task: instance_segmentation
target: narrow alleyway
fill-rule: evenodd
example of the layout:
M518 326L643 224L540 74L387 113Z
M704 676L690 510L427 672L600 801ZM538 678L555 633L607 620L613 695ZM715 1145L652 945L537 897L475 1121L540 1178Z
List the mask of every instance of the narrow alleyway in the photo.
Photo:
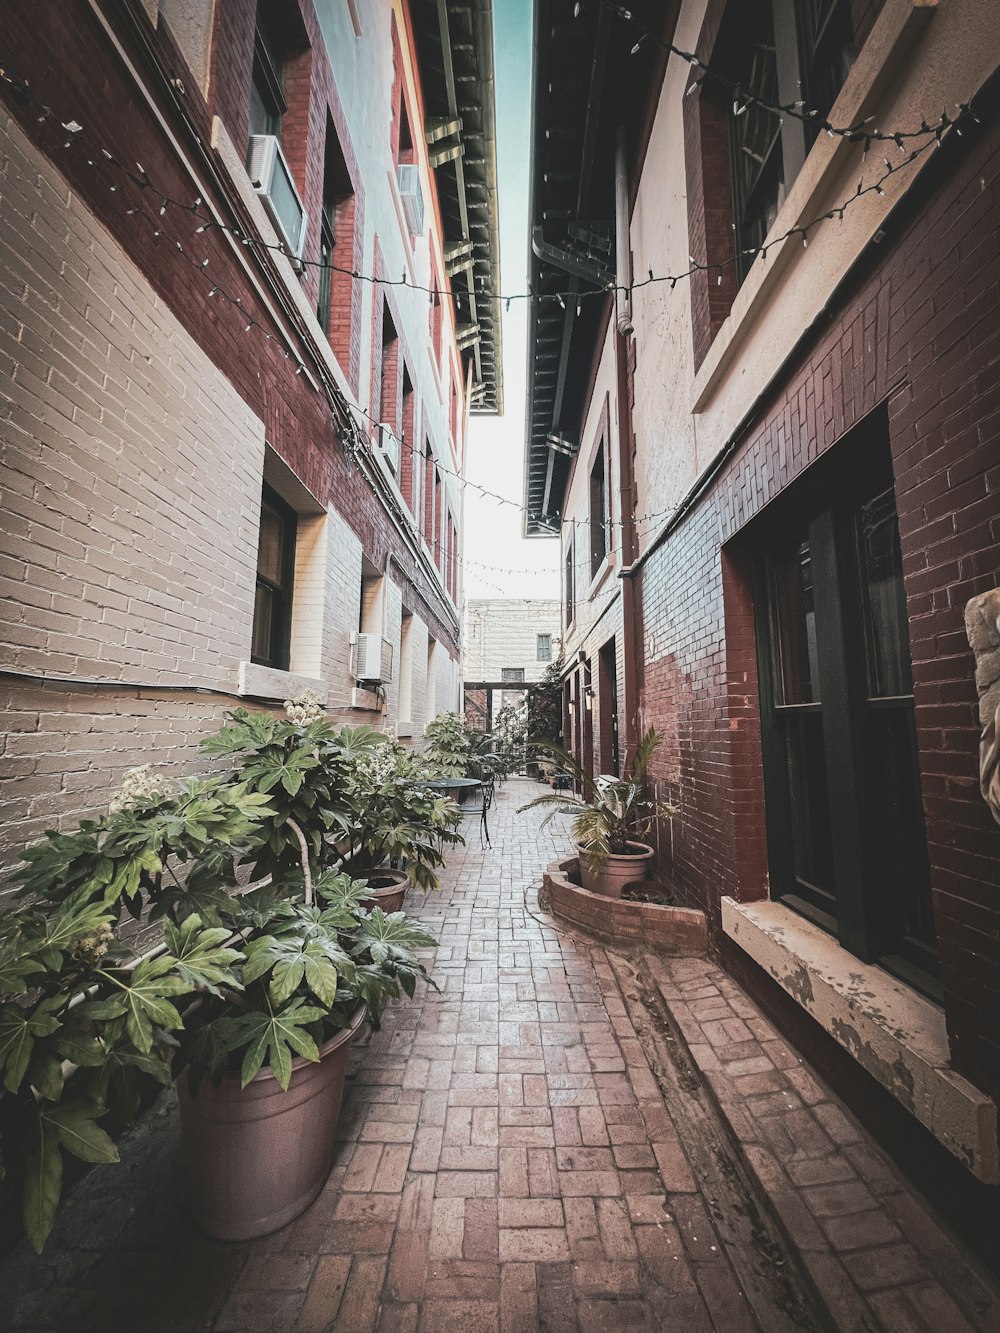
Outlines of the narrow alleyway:
M555 927L536 905L542 869L566 844L559 823L539 832L537 815L515 813L533 788L515 780L502 792L491 822L492 849L481 850L475 820L468 820L468 844L450 857L441 893L426 898L419 913L442 940L432 969L440 990L395 1007L353 1059L337 1162L324 1193L302 1219L253 1245L220 1245L197 1236L186 1215L173 1102L155 1109L123 1145L123 1165L93 1172L71 1196L41 1260L23 1244L0 1265L1 1317L18 1330L293 1330L392 1331L637 1330L928 1329L943 1333L1000 1326L994 1296L878 1153L727 977L704 960L669 960L605 949Z

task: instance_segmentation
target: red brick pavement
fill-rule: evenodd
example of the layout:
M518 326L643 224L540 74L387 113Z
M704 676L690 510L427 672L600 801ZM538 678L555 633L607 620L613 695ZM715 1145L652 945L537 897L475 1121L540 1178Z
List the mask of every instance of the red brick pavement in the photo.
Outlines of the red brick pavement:
M163 1107L123 1149L124 1172L96 1171L71 1197L42 1262L22 1246L0 1265L1 1315L16 1329L172 1330L432 1333L536 1330L740 1330L813 1327L958 1330L1000 1328L992 1294L862 1134L726 976L702 960L662 960L613 952L555 927L535 906L542 870L565 846L565 832L515 810L532 789L509 783L491 819L492 849L480 850L475 821L469 821L469 844L450 855L442 889L417 907L441 941L432 970L440 990L392 1007L380 1031L354 1052L336 1163L323 1193L305 1216L253 1245L223 1246L194 1236L185 1219L173 1110ZM664 1101L662 1043L633 1005L640 970L672 1012L739 1148L749 1180L772 1198L780 1230L802 1254L766 1245L770 1268L755 1254L755 1272L799 1274L808 1289L799 1303L789 1277L772 1307L751 1309L727 1224L689 1140L683 1143L677 1103ZM816 1316L817 1292L830 1313Z

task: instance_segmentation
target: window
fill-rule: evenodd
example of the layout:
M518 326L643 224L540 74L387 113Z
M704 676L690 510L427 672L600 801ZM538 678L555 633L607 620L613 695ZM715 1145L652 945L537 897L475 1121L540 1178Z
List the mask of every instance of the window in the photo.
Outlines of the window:
M728 124L730 167L730 194L738 285L745 278L810 147L819 132L819 122L833 104L853 61L853 37L849 0L730 0L710 62L747 94L773 104L798 103L820 115L808 121L781 115L743 97L707 85L704 97L717 103ZM716 236L709 262L722 262L728 257ZM720 207L718 193L706 199L706 207ZM719 191L720 182L708 180L705 191ZM703 138L711 133L707 120L703 125ZM692 236L693 253L701 248Z
M855 59L849 0L795 0L799 39L802 94L808 108L818 110L821 117L828 114ZM819 125L806 122L807 142L812 143L819 134Z
M383 308L381 344L380 377L379 421L389 424L393 431L398 433L399 428L398 415L398 406L399 386L398 382L399 350L398 335L387 304Z
M412 613L404 609L401 615L399 685L398 700L398 722L408 724L412 723L412 692L414 665L414 619Z
M254 40L249 123L249 136L268 135L280 138L282 118L287 109L284 92L285 46L268 6L260 5L258 8Z
M620 774L616 645L613 637L600 650L598 660L598 690L600 767L602 773Z
M864 448L851 451L836 475L826 469L824 485L769 532L758 558L755 587L771 892L837 936L844 947L866 961L875 961L933 995L937 964L915 732L907 618L891 468L883 440L872 439L874 427L862 427Z
M317 315L323 330L329 335L331 327L331 308L334 291L334 250L340 240L346 243L346 254L341 262L347 267L351 267L353 241L354 190L335 128L328 117L325 145L325 158L320 229L321 233L319 287Z
M251 656L253 662L280 670L288 670L295 554L296 514L269 487L264 486L262 494Z
M731 185L738 275L742 282L752 262L752 256L743 252L756 250L763 242L775 218L784 194L781 119L779 115L753 102L740 104L737 97L730 115ZM778 102L778 69L773 16L769 0L751 0L741 18L744 23L752 24L756 40L742 46L733 68L736 80L747 93L771 103Z
M551 661L552 653L552 635L548 633L536 635L536 660L540 662L547 662Z
M564 568L564 605L565 623L567 627L572 624L575 614L574 561L574 546L571 540L566 552Z
M609 519L607 501L605 446L602 440L590 475L589 510L589 519L591 550L591 578L595 577L603 566L609 552Z
M501 684L519 684L524 683L525 671L523 667L501 667Z

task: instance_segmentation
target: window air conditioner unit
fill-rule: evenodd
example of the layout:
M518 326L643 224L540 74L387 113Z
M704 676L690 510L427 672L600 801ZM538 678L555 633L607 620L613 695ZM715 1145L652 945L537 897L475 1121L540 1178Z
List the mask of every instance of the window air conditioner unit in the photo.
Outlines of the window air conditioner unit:
M419 167L415 164L400 164L397 169L399 190L404 213L411 234L415 236L423 235L424 230L424 201L419 178Z
M307 216L291 175L288 165L277 138L270 135L255 135L250 138L247 162L247 170L254 189L260 197L279 235L295 259L301 259L304 250Z
M398 477L400 466L400 440L395 434L391 426L386 423L380 423L377 429L376 443L379 450L394 475Z
M372 684L384 684L392 681L393 649L391 642L378 634L368 633L352 633L353 657L352 674L357 681Z

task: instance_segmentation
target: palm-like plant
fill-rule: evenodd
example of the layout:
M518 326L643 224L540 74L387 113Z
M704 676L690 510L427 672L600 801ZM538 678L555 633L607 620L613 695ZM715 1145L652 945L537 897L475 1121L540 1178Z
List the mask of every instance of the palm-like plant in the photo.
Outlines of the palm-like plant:
M595 871L600 871L610 856L627 854L632 844L647 834L655 819L659 817L674 818L678 812L674 806L645 799L645 780L649 765L662 740L651 727L637 746L630 777L622 778L607 774L591 777L573 755L553 743L542 742L536 747L553 758L574 777L582 793L554 792L538 797L521 807L522 811L541 806L549 807L542 827L558 814L574 815L571 828L574 838Z

